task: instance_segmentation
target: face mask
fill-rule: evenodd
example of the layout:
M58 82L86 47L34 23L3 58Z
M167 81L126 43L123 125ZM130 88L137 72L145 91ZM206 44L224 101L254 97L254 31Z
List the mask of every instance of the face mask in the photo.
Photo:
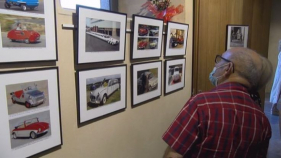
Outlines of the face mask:
M213 76L217 69L222 67L226 65L228 64L226 64L224 65L223 65L217 68L215 66L212 71L209 75L209 79L212 85L217 86L218 82L218 79L222 77L224 75L218 76L220 77L215 77Z

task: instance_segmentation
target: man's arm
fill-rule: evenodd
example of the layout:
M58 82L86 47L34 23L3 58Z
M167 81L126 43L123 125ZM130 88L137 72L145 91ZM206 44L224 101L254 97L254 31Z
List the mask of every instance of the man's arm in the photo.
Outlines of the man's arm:
M165 151L163 158L183 158L183 156L178 153L169 146L168 146Z

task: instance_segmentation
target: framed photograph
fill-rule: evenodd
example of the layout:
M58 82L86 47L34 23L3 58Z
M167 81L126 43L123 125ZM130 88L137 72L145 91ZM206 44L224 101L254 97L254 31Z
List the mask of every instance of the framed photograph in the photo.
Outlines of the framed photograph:
M169 21L167 24L167 33L165 49L165 57L170 56L174 56L185 55L186 53L187 44L188 36L189 25L188 24L172 22Z
M133 94L132 95L132 106L135 106L144 102L151 100L160 96L161 96L161 84L162 86L161 80L162 64L161 60L156 62L150 62L146 63L134 64L131 67L131 80L132 86L131 86Z
M126 83L127 85L126 77L126 73L127 69L126 65L121 65L123 66L118 66L102 68L87 70L82 70L77 72L77 79L78 107L77 105L78 111L78 123L80 124L85 122L91 120L104 116L108 114L122 110L126 109Z
M249 26L247 25L227 25L227 37L226 46L226 50L236 47L248 47L248 42Z
M122 13L113 12L84 6L77 5L78 25L77 23L78 29L78 49L77 62L78 64L98 62L113 61L121 61L125 60L125 51L126 31L127 15Z
M3 0L0 7L0 63L20 62L43 61L57 61L57 51L56 28L55 17L54 0L7 0Z
M165 95L181 89L184 88L185 84L185 58L183 59L179 59L169 60L165 61Z
M0 73L0 102L3 104L0 107L0 113L1 117L0 122L2 128L0 131L0 143L1 147L0 149L1 157L9 158L20 157L28 157L52 148L58 146L62 145L62 136L60 114L59 91L58 72L58 68L53 68L35 69L29 70L9 71Z
M133 40L131 55L131 59L149 58L154 57L161 57L162 46L163 28L163 20L145 17L137 15L133 15L133 24L134 22L133 29Z

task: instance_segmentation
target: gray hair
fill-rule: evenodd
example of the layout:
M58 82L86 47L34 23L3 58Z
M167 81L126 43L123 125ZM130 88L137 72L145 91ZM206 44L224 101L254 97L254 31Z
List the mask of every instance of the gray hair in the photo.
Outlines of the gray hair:
M254 61L253 57L251 55L254 51L250 49L244 48L240 49L239 48L239 51L236 50L234 54L233 52L230 58L230 59L234 64L235 72L240 76L244 78L250 83L252 91L253 90L258 90L260 89L267 83L271 76L272 72L272 66L270 62L265 58L259 55L259 62Z

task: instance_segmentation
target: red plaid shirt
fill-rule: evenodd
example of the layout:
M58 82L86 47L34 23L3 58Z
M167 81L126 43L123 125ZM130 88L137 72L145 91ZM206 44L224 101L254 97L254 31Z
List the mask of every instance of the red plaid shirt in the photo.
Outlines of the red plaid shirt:
M218 86L211 91L199 94L191 98L186 104L163 136L164 141L173 149L185 157L200 158L216 157L219 158L244 158L266 157L269 141L271 137L271 128L267 118L261 109L251 98L246 88L237 83L225 83Z

